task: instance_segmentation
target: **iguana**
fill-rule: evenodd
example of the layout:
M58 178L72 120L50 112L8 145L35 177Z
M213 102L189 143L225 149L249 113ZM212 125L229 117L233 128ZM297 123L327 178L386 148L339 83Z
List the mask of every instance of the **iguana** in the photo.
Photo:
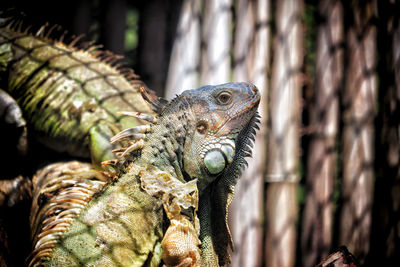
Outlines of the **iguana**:
M86 157L91 156L95 165L99 166L101 161L113 158L111 150L117 148L109 145L109 138L121 130L140 124L140 120L124 118L117 112L121 110L143 112L152 114L152 112L140 95L139 88L145 86L138 78L131 69L119 67L119 58L109 52L99 50L96 45L88 45L84 50L74 47L79 38L75 38L69 45L63 44L64 34L57 41L49 38L57 27L41 27L36 34L31 34L29 28L21 30L22 21L12 18L3 18L7 15L0 13L0 88L9 93L18 103L33 135L43 143L59 152L67 152L73 156Z
M231 242L227 221L227 207L233 195L233 188L245 162L244 157L249 155L258 121L257 108L261 97L256 86L244 82L201 87L193 90L187 90L169 102L156 97L142 89L142 94L158 115L140 115L152 123L123 130L111 139L112 143L128 141L127 146L114 151L119 158L102 164L113 167L113 178L105 184L87 166L74 162L69 169L80 170L78 176L73 172L62 172L59 166L51 166L39 173L35 179L34 201L32 208L31 221L34 231L34 250L30 258L30 266L158 266L161 261L167 266L221 266L229 262L228 247ZM87 175L83 178L81 172L86 168ZM124 112L125 115L138 115L131 112Z
M29 27L24 27L18 11L0 11L0 126L2 137L0 145L7 153L2 153L0 160L3 167L0 176L0 207L9 210L11 215L16 208L10 207L21 202L25 203L32 199L30 192L31 181L28 177L41 161L36 159L41 158L42 150L35 151L36 147L28 147L27 136L36 138L45 145L59 152L66 152L75 157L91 158L95 166L100 167L100 162L114 157L111 151L119 146L109 144L110 138L123 129L144 123L141 119L126 119L117 112L121 110L142 112L154 114L142 98L138 87L145 86L131 70L122 66L118 57L92 44L78 46L78 38L68 38L67 34L58 34L60 26L44 26L34 33ZM4 223L12 227L14 219L4 217ZM5 245L8 241L0 237L0 251ZM14 239L7 243L12 247L19 246ZM5 229L17 232L22 231L4 227L0 225L0 229ZM0 223L6 213L0 210ZM21 255L21 251L12 254ZM70 40L69 45L63 40ZM58 35L58 39L51 39Z
M140 120L151 120L155 125L132 128L117 136L113 143L131 134L137 140L126 149L113 149L122 158L117 162L115 179L101 190L105 183L100 174L79 163L62 165L63 172L55 165L49 167L51 171L40 172L35 180L35 187L32 217L33 235L36 248L31 255L31 265L46 263L58 265L60 260L79 264L105 260L104 265L117 264L130 264L129 259L135 261L138 266L145 264L156 265L162 257L169 267L179 264L212 266L223 265L230 260L226 249L231 243L230 234L226 223L227 207L233 195L233 188L248 155L257 120L255 113L259 100L257 89L251 85L244 83L207 87L186 93L170 102L158 98L148 91L130 70L113 67L107 63L116 61L116 57L108 53L96 51L96 45L82 50L75 48L75 40L69 45L48 38L54 28L40 29L35 35L19 30L20 23L12 19L0 19L0 72L1 86L15 97L35 135L52 148L78 156L91 156L95 165L102 161L110 159L113 146L109 145L108 139L119 131L138 124L134 119L123 117L117 112L123 110L131 114L135 111L144 112L150 115L137 114ZM109 233L88 222L88 218L97 222L115 224L116 229L127 220L132 222L125 227L132 232L120 235L116 241L122 244L117 250L111 250L101 235ZM237 96L228 108L212 112L213 97L212 93L223 89ZM198 132L212 138L208 141L210 152L201 154L199 150L202 145L188 134ZM100 217L83 217L94 209L97 202L107 206ZM176 135L162 135L153 129L174 129ZM164 234L163 208L169 220L169 226ZM172 148L167 146L169 142L177 144L175 153L164 155ZM108 211L126 209L127 218ZM144 99L152 104L151 111L140 96L139 90L141 86ZM111 252L125 257L121 258L109 257ZM179 128L172 121L184 121ZM152 110L160 116L156 123ZM197 214L200 220L200 237L198 227ZM221 99L232 99L222 93ZM128 236L133 236L130 243L125 240ZM72 231L78 231L77 235L71 236ZM130 205L125 206L119 197ZM89 231L79 231L79 226ZM187 248L180 252L175 248ZM232 123L218 124L228 120ZM223 147L220 142L228 142ZM199 120L204 117L210 120Z

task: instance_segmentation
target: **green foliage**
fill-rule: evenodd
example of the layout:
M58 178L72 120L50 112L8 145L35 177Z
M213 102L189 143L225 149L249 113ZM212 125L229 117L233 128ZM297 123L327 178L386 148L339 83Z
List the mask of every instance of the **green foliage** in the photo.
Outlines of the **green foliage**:
M139 17L138 10L134 9L135 8L131 8L127 10L126 17L126 25L127 25L125 33L125 47L127 51L131 51L137 49L138 45L138 29Z

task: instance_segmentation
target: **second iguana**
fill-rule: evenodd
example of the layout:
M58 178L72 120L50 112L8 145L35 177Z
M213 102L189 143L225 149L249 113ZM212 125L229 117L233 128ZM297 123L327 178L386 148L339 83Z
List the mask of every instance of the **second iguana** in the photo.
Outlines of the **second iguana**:
M128 128L112 138L112 142L128 142L124 148L115 150L118 160L103 162L108 166L113 165L113 178L104 186L88 168L86 178L74 176L74 172L48 176L42 173L37 176L31 219L34 235L34 250L30 258L30 266L144 266L158 266L161 261L168 266L222 266L229 262L228 246L232 244L227 222L227 208L233 196L233 190L245 162L244 158L249 155L258 121L257 108L261 97L255 86L247 83L228 83L215 86L208 86L186 91L169 102L160 99L142 89L142 94L158 115L139 115L151 123L143 126ZM71 163L74 168L85 169L77 163ZM128 111L125 115L138 115Z
M109 52L103 51L94 45L89 45L82 49L76 48L76 38L68 44L63 42L64 34L58 40L50 38L56 30L57 26L47 27L42 27L35 33L21 27L22 21L14 18L7 13L0 11L0 88L9 93L18 103L29 126L29 133L45 145L59 152L65 152L75 157L91 157L95 165L99 165L101 161L112 158L111 150L115 147L109 145L109 138L123 129L143 123L138 119L126 119L117 112L121 110L143 112L152 114L152 112L140 95L139 88L146 86L138 78L131 69L120 67L119 57Z

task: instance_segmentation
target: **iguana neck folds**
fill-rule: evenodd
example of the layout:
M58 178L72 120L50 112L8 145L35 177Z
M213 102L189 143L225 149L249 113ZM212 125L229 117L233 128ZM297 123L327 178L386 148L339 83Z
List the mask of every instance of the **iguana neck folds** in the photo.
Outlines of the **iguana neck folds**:
M152 196L160 198L165 212L170 222L169 226L164 236L162 243L164 263L168 266L200 266L201 256L199 235L201 230L197 215L199 195L196 178L186 182L182 173L183 167L184 147L188 129L194 120L188 117L189 112L185 109L172 113L167 111L155 120L156 124L137 127L124 130L111 139L112 142L122 141L127 138L132 138L134 142L120 155L120 161L131 161L123 172L129 172L130 166L140 167L139 176L142 189ZM136 148L129 152L130 147ZM162 107L157 107L162 111Z

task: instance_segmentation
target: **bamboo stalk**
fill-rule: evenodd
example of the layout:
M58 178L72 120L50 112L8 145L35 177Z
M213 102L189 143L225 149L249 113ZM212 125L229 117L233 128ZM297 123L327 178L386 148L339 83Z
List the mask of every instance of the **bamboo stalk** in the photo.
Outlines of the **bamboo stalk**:
M342 84L343 70L343 12L341 2L337 0L324 0L319 3L318 10L322 22L318 27L316 62L315 95L315 101L311 113L311 126L313 133L310 142L306 181L306 198L304 214L303 229L301 236L303 266L313 266L327 256L332 246L333 216L333 195L335 171L337 154L336 150L338 127L338 100L338 92Z
M200 52L200 28L201 6L201 2L194 0L185 0L182 5L178 26L171 55L169 67L165 94L167 98L171 98L176 94L188 89L196 88L199 84Z
M230 62L231 28L231 12L232 0L206 0L205 5L204 18L202 30L203 47L202 52L201 84L218 84L228 82L230 79Z
M266 249L265 262L267 267L276 266L285 267L294 266L296 246L296 225L298 205L297 200L298 173L299 143L300 101L302 54L302 31L301 27L302 9L302 1L292 0L277 1L277 8L275 13L276 31L276 37L274 45L274 53L270 103L270 124L268 156L267 181L268 181L266 207Z
M362 4L357 1L352 1L353 23L349 28L347 33L348 61L347 76L343 101L345 107L343 120L344 124L343 135L343 175L342 192L343 202L340 226L340 243L347 246L350 251L363 263L369 251L370 246L371 212L373 200L374 128L373 122L376 109L376 77L375 73L376 63L376 28L372 22L375 15L375 4L372 0Z
M270 8L270 0L259 0L255 1L239 1L238 10L236 34L235 51L234 55L235 65L234 79L250 81L256 85L260 91L262 96L259 111L261 118L260 130L257 134L256 140L256 144L253 150L253 157L248 160L249 166L243 174L235 188L235 197L231 205L230 212L230 225L235 246L235 250L232 256L232 266L261 266L262 262L263 246L262 247L263 224L263 198L265 167L266 163L267 107L268 92L267 73L269 68Z

